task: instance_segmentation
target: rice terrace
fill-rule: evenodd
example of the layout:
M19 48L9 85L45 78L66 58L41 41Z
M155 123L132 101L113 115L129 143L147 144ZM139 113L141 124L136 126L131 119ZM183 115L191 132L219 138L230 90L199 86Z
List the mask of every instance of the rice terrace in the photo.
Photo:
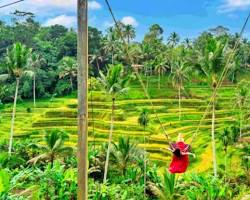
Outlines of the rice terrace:
M112 0L2 0L0 4L0 200L147 200L245 200L250 199L250 28L250 0L183 1L179 0L132 1L120 2Z

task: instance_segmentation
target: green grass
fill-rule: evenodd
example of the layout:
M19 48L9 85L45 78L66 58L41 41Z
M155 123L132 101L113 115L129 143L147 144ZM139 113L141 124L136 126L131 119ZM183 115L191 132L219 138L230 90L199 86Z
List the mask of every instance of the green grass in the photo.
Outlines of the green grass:
M211 93L211 89L206 86L202 86L192 83L186 86L189 96L184 97L181 102L182 106L181 110L183 119L179 122L179 114L177 92L163 79L161 91L157 87L157 79L152 79L153 85L148 89L152 100L146 99L140 86L134 81L130 87L129 92L125 95L119 97L116 102L114 129L114 134L113 138L115 141L120 137L130 137L134 139L141 148L145 148L149 153L150 159L165 163L170 161L171 156L166 149L168 142L165 136L155 113L157 114L170 137L174 140L180 132L184 134L186 141L190 142L194 132L195 132L209 101ZM44 136L44 130L58 129L62 129L66 131L70 134L70 141L65 144L75 147L77 140L77 105L76 94L74 93L66 97L54 98L52 102L50 99L43 99L38 101L36 109L33 109L32 101L18 102L16 118L15 135L15 139L19 139L25 137L40 139ZM96 144L101 144L107 142L110 126L111 104L110 98L100 91L93 91L93 102L89 102L89 142L95 141ZM198 158L192 161L193 171L206 171L212 166L211 159L211 147L210 143L211 121L211 113L209 112L202 124L197 136L193 144L193 148ZM216 113L216 136L226 127L237 121L238 117L237 115L238 111L233 108L233 103L235 96L235 86L224 86L219 91L217 99L218 103ZM9 139L10 123L12 108L12 104L8 104L0 109L0 140ZM145 132L143 131L143 127L139 126L137 120L139 114L144 107L150 110L150 123ZM219 164L223 162L223 157L221 144L218 148ZM143 145L143 137L145 133L147 142ZM27 113L27 108L31 108L31 113ZM94 133L93 126L95 127Z

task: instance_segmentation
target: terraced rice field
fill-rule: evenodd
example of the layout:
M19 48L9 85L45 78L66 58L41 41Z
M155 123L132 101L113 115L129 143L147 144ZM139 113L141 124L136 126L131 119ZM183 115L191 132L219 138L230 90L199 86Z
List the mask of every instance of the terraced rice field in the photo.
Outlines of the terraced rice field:
M172 141L177 137L178 133L183 133L187 142L189 142L199 123L206 108L210 95L209 88L203 87L187 87L191 97L186 97L182 99L181 120L179 120L178 100L175 96L177 92L169 89L163 92L152 87L149 91L152 97L153 107L148 99L147 101L139 88L133 87L129 93L116 101L114 132L114 141L123 136L134 138L140 147L145 148L149 154L150 159L164 164L170 160L170 154L166 149L168 142L159 122L156 117L156 112ZM66 131L70 134L70 141L65 144L72 146L76 146L77 136L77 100L73 97L66 97L62 98L56 98L51 101L47 100L39 101L36 109L32 109L32 112L27 112L27 108L32 108L32 102L26 102L19 104L17 110L15 134L16 138L24 137L41 138L44 134L44 130L57 129L62 129ZM93 91L93 102L89 102L89 141L101 144L107 140L110 126L111 103L105 95L99 91ZM234 86L228 86L220 89L217 100L216 123L216 136L226 127L232 124L238 120L238 112L234 107L233 101L235 90ZM196 168L190 168L190 170L203 171L207 170L211 165L211 147L210 142L211 120L211 113L208 113L200 128L200 130L192 146L197 156L193 163L199 163ZM0 131L1 139L8 139L8 135L10 127L11 105L7 105L0 113ZM140 112L143 108L148 108L150 112L150 123L145 132L138 124L137 120ZM218 144L218 157L220 157L220 151L222 147ZM143 136L146 135L146 144L143 143Z

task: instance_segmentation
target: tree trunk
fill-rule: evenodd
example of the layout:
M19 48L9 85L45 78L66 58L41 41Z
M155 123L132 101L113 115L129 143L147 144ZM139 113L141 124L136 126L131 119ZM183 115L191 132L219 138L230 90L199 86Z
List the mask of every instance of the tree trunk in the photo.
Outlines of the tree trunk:
M144 199L146 199L146 171L147 167L146 158L146 148L144 147ZM144 124L144 144L145 146L146 141L145 130L146 129Z
M144 67L144 75L146 78L146 88L148 91L148 80L149 72L148 67Z
M105 167L104 176L103 183L106 183L107 179L108 168L109 162L110 151L112 139L113 130L114 122L114 118L115 102L115 98L112 98L112 106L111 121L110 130L108 143L108 147L106 156Z
M73 91L74 90L73 85L73 81L71 76L70 75L70 79L71 91Z
M170 55L171 59L170 66L170 71L172 75L173 72L173 65L172 67L173 59L173 49L172 47Z
M54 154L52 154L51 157L51 168L53 168L54 164Z
M98 74L99 76L100 71L100 67L98 59L97 58L96 64L97 62Z
M225 156L224 160L225 170L224 174L225 173L224 177L225 175L225 181L226 183L227 173L227 150L225 150Z
M88 11L88 4L87 0L78 0L77 8L78 24L78 37L77 48L78 70L78 148L77 152L78 162L78 172L77 176L78 182L78 190L77 194L78 200L88 200Z
M147 73L147 79L146 88L148 91L149 83L149 75Z
M149 75L147 75L147 89L148 91L149 81Z
M217 169L216 154L215 136L215 101L216 97L215 96L213 97L212 114L212 128L211 132L212 140L212 144L213 160L213 166L214 176L217 177ZM213 94L214 95L215 95L215 89L214 87Z
M243 117L242 108L240 108L240 139L242 136L242 131Z
M33 83L33 106L35 109L36 105L36 76L34 72Z
M181 86L178 87L178 91L179 105L179 120L181 120Z
M10 157L11 155L11 154L13 142L14 129L15 121L16 108L17 100L18 92L20 80L19 78L16 78L16 87L14 101L12 116L11 125L10 138L9 143L9 147L8 152Z
M161 74L159 72L158 77L158 89L162 88L161 87L161 82L160 84L161 78Z
M114 54L112 52L112 66L114 63Z

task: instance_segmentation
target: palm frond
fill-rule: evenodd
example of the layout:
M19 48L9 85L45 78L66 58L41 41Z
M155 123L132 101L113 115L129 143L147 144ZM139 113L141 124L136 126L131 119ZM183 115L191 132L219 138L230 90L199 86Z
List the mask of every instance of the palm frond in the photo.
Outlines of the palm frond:
M45 153L40 155L39 155L29 160L27 163L35 164L39 161L41 160L45 160L49 159L49 155Z
M9 74L1 74L0 77L0 82L4 82L9 78Z

